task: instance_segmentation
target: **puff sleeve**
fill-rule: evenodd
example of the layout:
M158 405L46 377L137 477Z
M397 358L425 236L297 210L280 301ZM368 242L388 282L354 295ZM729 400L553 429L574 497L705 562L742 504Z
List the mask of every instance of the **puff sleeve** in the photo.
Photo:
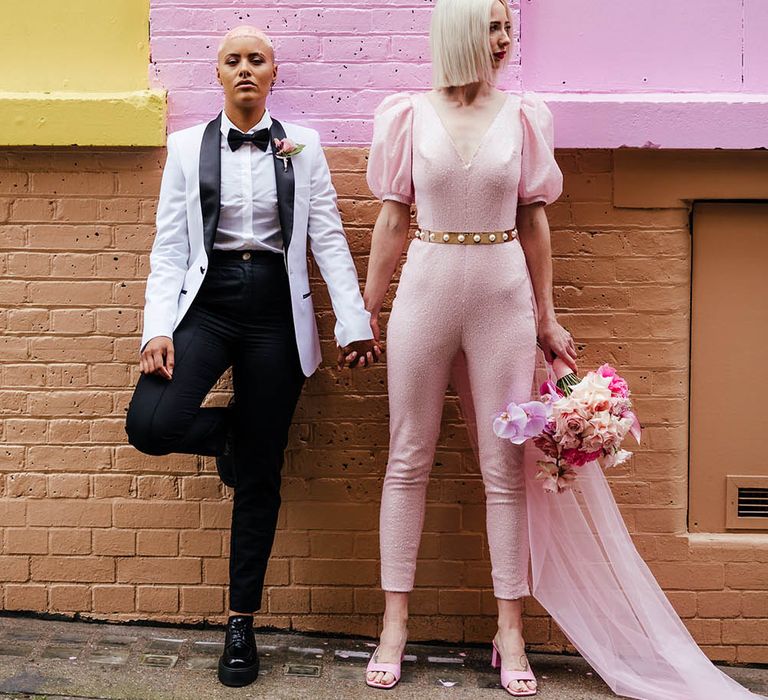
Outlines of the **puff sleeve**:
M413 113L411 97L408 93L398 93L384 99L375 112L374 121L374 133L369 155L367 171L367 180L369 187L376 197L381 200L393 200L410 205L414 200L412 176L412 135Z
M540 202L549 204L555 201L562 192L562 174L554 158L554 135L552 114L546 104L538 96L527 94L522 97L521 112L523 135L521 176L518 192L518 203L524 205Z

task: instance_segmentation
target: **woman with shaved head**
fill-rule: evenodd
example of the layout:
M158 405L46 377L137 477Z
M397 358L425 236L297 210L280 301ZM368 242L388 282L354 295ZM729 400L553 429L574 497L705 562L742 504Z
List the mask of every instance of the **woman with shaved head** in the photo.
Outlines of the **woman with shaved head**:
M241 26L227 33L219 46L216 72L224 94L224 110L211 121L171 134L158 204L157 227L146 294L140 364L142 373L128 411L126 428L131 444L147 454L162 455L174 452L216 456L221 481L234 488L230 554L230 615L218 675L224 685L241 686L251 683L258 675L258 656L252 628L252 613L260 608L266 569L274 538L280 501L281 468L291 420L305 377L311 375L322 361L307 267L308 247L327 285L335 314L340 365L365 366L379 358L338 211L327 165L316 131L273 119L265 106L279 71L270 37L255 27ZM232 367L234 401L226 408L200 407L206 395L228 367Z

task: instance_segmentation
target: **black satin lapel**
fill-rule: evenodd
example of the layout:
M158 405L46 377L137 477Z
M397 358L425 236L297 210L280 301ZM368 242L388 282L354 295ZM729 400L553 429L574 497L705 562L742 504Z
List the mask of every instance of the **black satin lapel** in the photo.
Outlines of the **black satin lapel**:
M279 219L282 233L285 252L287 252L292 236L294 217L295 180L291 158L285 161L273 156L275 171ZM286 135L283 127L279 121L273 119L270 131L270 143L274 153L274 139L285 139ZM284 163L288 166L286 170Z
M199 185L204 235L204 244L207 255L210 258L219 221L220 203L221 168L221 112L216 118L207 124L202 138L199 167Z

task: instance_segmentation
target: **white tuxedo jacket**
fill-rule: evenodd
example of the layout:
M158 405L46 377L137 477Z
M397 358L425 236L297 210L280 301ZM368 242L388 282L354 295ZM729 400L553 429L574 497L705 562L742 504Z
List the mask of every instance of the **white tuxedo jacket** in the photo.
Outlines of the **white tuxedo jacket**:
M283 125L273 118L270 137L288 139L307 145L302 152L290 159L287 171L281 160L274 158L280 223L283 236L284 257L288 272L297 345L304 375L310 376L321 362L320 346L307 271L307 244L328 287L336 319L335 334L338 345L344 346L353 341L372 338L370 315L364 308L356 272L344 233L326 160L316 131L291 124ZM157 335L171 337L191 305L204 279L218 224L220 205L220 133L221 114L215 119L172 134L168 137L166 165L163 174L157 213L157 230L150 257L151 271L147 282L141 347Z

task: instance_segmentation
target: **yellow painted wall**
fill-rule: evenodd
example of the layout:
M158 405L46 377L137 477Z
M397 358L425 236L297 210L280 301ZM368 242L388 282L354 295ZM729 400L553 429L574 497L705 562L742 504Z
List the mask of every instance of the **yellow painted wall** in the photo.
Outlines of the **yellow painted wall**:
M148 88L149 47L149 0L36 0L4 3L0 25L0 110L6 115L0 122L0 145L124 145L147 146L162 145L165 137L165 91Z
M12 92L37 91L125 91L147 88L147 69L149 57L149 3L141 0L35 0L27 2L3 2L3 17L0 23L0 89Z

